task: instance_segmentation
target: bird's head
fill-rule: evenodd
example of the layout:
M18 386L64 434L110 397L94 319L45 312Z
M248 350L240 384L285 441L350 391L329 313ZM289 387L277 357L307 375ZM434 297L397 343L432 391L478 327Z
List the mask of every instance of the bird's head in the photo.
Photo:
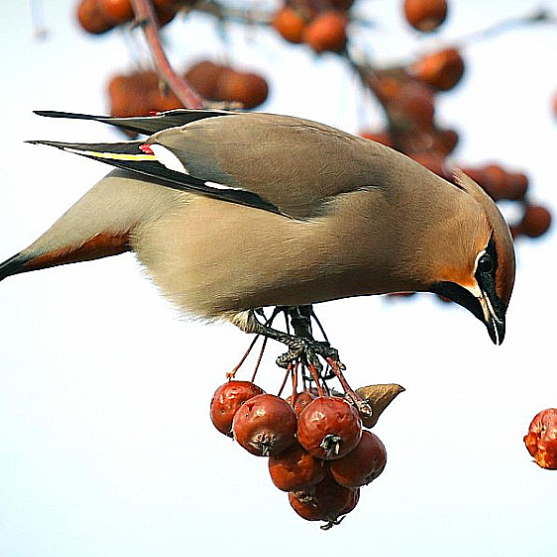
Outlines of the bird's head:
M437 233L447 236L438 238L440 244L445 246L445 251L436 270L436 279L429 291L440 294L466 308L476 317L484 323L494 344L501 344L505 336L505 317L515 280L515 260L513 242L507 225L497 206L481 187L461 171L455 171L455 182L467 194L472 197L471 203L465 205L461 214L452 222L445 223L445 230Z

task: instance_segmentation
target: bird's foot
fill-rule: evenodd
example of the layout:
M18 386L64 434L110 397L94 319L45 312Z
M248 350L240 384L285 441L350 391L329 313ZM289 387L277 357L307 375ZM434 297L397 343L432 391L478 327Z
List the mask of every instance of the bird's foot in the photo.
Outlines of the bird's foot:
M327 342L298 337L292 337L283 341L289 348L288 351L277 358L276 362L279 367L286 368L297 361L301 361L308 364L312 364L321 372L322 366L319 360L319 356L326 360L330 359L336 361L344 370L344 366L339 360L338 351Z

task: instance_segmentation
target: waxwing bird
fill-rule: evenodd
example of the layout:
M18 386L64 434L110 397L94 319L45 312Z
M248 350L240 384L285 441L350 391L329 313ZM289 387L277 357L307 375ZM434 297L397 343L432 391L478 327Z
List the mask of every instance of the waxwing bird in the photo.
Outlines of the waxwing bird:
M464 307L485 324L493 343L500 344L505 336L505 316L514 284L515 260L512 240L507 225L493 200L463 172L455 172L455 185L436 175L409 158L385 146L312 121L272 114L178 110L147 117L115 118L40 111L43 116L94 120L146 135L147 139L110 144L93 144L35 141L116 166L36 241L0 265L0 279L15 274L66 263L94 259L132 250L164 295L186 313L208 320L227 319L245 331L272 335L271 329L259 321L256 313L261 307L303 306L353 296L422 291L440 293Z

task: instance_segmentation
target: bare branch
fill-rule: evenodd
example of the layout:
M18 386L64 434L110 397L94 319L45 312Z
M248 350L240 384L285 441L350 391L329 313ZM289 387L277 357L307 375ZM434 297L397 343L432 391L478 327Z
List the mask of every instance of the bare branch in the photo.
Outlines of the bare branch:
M186 108L195 109L201 109L205 107L205 101L193 90L189 84L174 71L169 62L163 48L159 33L159 29L158 20L151 0L131 0L135 16L136 24L142 28L155 64L156 71L161 81L171 89Z
M475 41L488 39L498 34L524 26L541 23L549 23L555 25L557 22L557 17L550 11L542 7L520 16L514 16L494 23L485 28L473 32L468 35L462 37L451 43L451 47L460 49Z

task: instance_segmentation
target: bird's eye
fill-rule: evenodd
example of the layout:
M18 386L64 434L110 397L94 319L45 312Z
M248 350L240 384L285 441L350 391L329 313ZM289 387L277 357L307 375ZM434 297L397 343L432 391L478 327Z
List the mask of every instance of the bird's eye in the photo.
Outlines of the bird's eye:
M484 253L478 261L477 270L482 273L490 273L493 269L493 261L491 257L488 253Z

